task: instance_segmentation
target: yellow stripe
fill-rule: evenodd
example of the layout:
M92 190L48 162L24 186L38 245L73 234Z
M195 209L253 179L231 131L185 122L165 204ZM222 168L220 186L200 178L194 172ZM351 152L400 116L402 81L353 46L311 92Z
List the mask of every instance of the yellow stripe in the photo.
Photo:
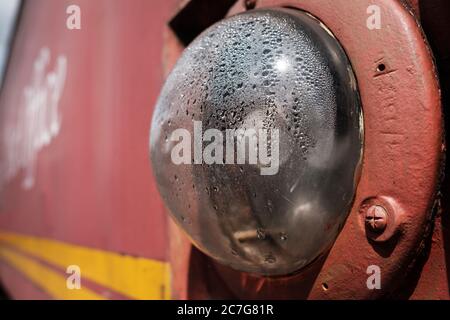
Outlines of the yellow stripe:
M170 299L170 265L167 263L149 259L127 256L114 253L65 243L48 239L8 233L0 232L0 240L29 254L40 258L65 270L69 265L76 265L80 267L81 273L81 279L86 278L99 284L131 298L140 299Z
M56 299L73 300L99 300L104 298L88 289L83 288L72 290L68 289L66 285L66 278L36 262L31 259L24 256L4 247L2 247L0 251L0 257L8 262L14 267L24 273L28 278L41 287L49 294Z

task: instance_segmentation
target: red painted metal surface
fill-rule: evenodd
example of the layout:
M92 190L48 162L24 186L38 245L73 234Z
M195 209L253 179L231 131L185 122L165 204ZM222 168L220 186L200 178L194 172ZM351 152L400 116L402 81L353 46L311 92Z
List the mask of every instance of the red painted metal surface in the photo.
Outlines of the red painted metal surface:
M0 209L0 229L54 239L74 244L163 261L167 260L167 219L150 170L147 145L151 114L163 80L162 61L163 28L176 8L176 1L158 0L137 0L132 2L116 0L77 1L82 13L82 30L70 30L66 28L66 8L73 2L57 0L26 1L13 48L12 56L0 101L1 157L6 158L5 128L16 123L24 114L24 88L33 82L33 64L44 46L50 50L49 71L55 68L57 57L62 55L67 58L67 76L59 104L61 127L59 134L37 153L34 174L35 186L28 190L23 188L24 169L2 186ZM4 284L13 297L28 297L28 284L16 280L17 276L3 276Z
M441 210L438 210L434 224L434 230L432 236L426 243L426 254L421 260L422 268L416 268L416 276L411 279L405 286L412 293L411 298L416 299L449 299L450 293L450 218L449 210L450 194L449 178L450 174L448 164L445 170L445 177L441 189ZM421 23L425 31L438 66L439 78L441 85L445 117L446 129L450 124L450 118L447 112L450 100L450 33L442 31L448 30L450 21L450 2L443 0L421 0L416 2L420 15ZM449 141L448 128L446 131L446 140Z

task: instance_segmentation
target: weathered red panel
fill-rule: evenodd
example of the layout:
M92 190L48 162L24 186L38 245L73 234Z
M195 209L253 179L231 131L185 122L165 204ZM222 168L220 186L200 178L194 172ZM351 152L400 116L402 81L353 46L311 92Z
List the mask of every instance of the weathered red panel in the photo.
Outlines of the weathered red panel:
M162 59L163 27L175 8L176 0L134 0L132 5L127 1L116 0L76 1L82 11L82 30L70 30L66 29L66 9L73 1L49 0L32 0L25 4L0 102L1 160L5 159L12 149L16 149L16 156L26 163L25 168L35 163L33 188L26 189L23 184L27 176L24 168L1 167L14 171L12 177L3 177L0 214L0 228L22 233L50 238L81 245L160 260L167 260L167 246L166 217L151 174L148 157L148 134L152 110L163 80ZM48 134L49 128L33 128L34 132L17 143L7 144L9 130L20 128L26 116L24 90L33 83L33 66L42 48L48 48L51 56L47 71L55 70L58 56L65 56L67 63L66 78L58 106L61 120L59 133L52 138L50 143L33 152L18 145L30 142L32 136ZM16 285L13 280L13 294Z

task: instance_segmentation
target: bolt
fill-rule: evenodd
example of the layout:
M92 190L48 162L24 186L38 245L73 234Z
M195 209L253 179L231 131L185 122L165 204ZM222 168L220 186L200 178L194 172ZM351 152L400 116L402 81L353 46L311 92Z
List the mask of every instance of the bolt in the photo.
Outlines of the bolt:
M387 223L387 213L385 208L381 206L377 205L373 205L367 209L365 217L365 223L367 228L373 232L378 233L380 233L384 231L386 227Z
M254 9L256 5L257 0L244 0L244 4L246 9L249 10Z

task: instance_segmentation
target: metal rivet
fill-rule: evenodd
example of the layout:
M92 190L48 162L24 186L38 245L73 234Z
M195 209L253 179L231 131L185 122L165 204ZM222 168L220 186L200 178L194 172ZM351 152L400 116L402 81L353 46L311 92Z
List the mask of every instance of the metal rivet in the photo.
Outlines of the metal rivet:
M387 224L387 212L385 208L379 205L371 205L367 210L365 216L365 223L367 228L371 231L378 234L382 233L386 228Z

